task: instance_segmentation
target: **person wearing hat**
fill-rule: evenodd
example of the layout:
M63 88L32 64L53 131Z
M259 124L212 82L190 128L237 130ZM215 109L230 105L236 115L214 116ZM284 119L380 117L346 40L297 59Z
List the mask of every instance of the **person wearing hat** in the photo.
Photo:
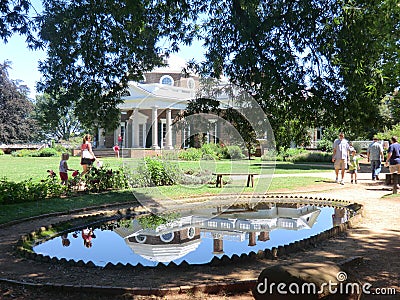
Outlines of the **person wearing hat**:
M373 136L373 141L369 146L367 152L368 163L369 162L370 162L372 175L372 180L379 180L379 175L381 171L381 166L382 162L384 159L383 149L382 145L379 141L377 136Z

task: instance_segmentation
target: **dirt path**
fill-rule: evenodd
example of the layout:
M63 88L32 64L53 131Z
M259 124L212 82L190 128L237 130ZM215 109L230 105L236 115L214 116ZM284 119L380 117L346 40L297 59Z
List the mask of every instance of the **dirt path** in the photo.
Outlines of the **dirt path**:
M171 288L180 286L222 283L227 281L250 280L257 278L263 268L276 264L292 262L317 261L326 261L339 262L349 257L360 256L364 257L364 262L351 270L360 281L372 284L374 289L379 288L394 288L398 291L396 296L363 295L363 299L400 299L400 199L381 197L391 192L381 183L371 182L368 173L360 174L358 185L347 183L343 186L333 183L330 172L305 176L329 177L327 181L305 190L299 189L295 194L349 200L365 205L365 216L357 227L347 232L347 234L321 243L317 248L305 251L276 261L266 260L237 264L222 268L201 266L175 272L168 270L126 270L109 270L97 268L73 267L49 263L42 263L15 257L13 248L20 235L47 224L59 222L72 216L63 216L31 221L0 229L0 278L35 283L67 284L76 285L154 288L158 287ZM78 294L37 288L33 289L0 281L0 299L73 299L77 297L84 299L110 299L109 295L103 297L98 294L87 293L84 289ZM251 293L235 295L184 294L177 296L167 296L162 299L252 299ZM131 295L123 299L134 299ZM135 297L135 299L143 299L148 297Z

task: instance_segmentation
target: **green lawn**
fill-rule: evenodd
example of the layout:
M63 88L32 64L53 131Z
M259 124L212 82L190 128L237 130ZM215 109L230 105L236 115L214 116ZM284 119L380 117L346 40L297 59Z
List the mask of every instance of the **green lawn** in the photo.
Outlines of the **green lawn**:
M324 178L302 176L298 177L273 177L273 174L287 174L296 173L325 172L329 178L333 167L329 164L324 165L318 164L298 164L278 162L277 164L263 162L258 159L254 160L232 161L227 160L214 162L210 161L190 162L174 161L183 170L193 169L191 170L205 169L210 171L239 173L252 172L262 175L255 177L255 188L245 187L247 178L240 178L233 180L222 188L217 188L212 184L207 184L195 186L185 185L139 188L129 190L112 192L100 194L84 194L76 197L51 199L29 203L10 205L2 205L0 212L0 223L5 223L14 220L38 215L51 212L60 212L78 208L94 206L108 203L131 202L141 198L170 199L186 198L201 195L215 195L223 193L235 194L248 193L264 193L282 190L293 191L300 187L319 185L324 181ZM9 155L1 155L0 160L0 176L13 181L19 181L31 178L35 181L39 181L47 176L47 170L52 169L58 173L59 157L41 158L13 157ZM103 162L112 168L116 168L124 165L135 168L140 160L129 159L103 158ZM71 157L69 161L69 168L81 170L78 157Z
M203 160L199 161L170 161L176 164L184 171L189 169L196 170L202 169L214 172L247 173L248 172L262 174L281 174L302 173L317 172L332 171L332 164L296 164L285 162L280 162L274 163L264 162L258 159L247 160L233 161L229 160L215 161L209 161ZM58 173L59 157L13 157L10 155L0 155L0 177L5 177L9 180L14 181L20 181L31 178L35 181L39 181L47 176L47 170L52 169ZM102 158L103 163L112 168L117 168L124 165L135 169L139 161L138 159L130 159ZM79 157L70 157L68 164L70 168L75 169L82 170Z

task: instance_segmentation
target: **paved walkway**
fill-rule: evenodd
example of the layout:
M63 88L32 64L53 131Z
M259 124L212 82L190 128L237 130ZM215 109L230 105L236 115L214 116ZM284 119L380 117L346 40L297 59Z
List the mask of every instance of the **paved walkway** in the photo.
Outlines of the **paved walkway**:
M400 271L400 200L381 197L391 193L390 188L384 185L382 180L374 183L369 177L370 173L360 173L358 185L349 183L350 175L346 174L346 185L334 184L334 172L308 173L302 176L314 176L327 178L326 182L317 185L310 190L299 191L296 195L303 195L348 200L364 204L365 208L365 217L360 224L345 235L323 242L316 248L292 255L286 258L274 261L268 260L259 260L236 264L224 268L205 266L200 266L196 269L190 268L172 272L168 269L162 270L136 269L112 270L97 268L91 268L38 262L15 257L14 252L14 245L20 236L41 226L65 220L72 216L50 217L38 220L29 221L6 228L0 229L0 277L4 279L10 279L32 283L81 285L111 287L160 288L169 288L250 280L256 279L263 268L276 264L296 262L305 262L326 261L339 262L349 257L360 256L364 257L364 263L354 268L354 274L363 282L367 282L378 288L397 288L397 296L364 296L363 299L399 299L400 291L399 275ZM204 299L204 295L179 295L165 299ZM234 296L239 299L251 299L251 293ZM208 298L220 297L207 295ZM190 202L184 205L190 206Z

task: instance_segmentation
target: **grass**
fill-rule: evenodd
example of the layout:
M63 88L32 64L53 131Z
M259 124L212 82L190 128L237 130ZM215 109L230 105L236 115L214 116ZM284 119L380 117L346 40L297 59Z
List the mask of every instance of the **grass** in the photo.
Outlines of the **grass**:
M261 174L284 174L303 173L332 171L332 164L298 164L287 162L281 162L273 163L261 161L259 158L254 160L247 160L233 161L229 160L215 161L209 161L203 160L199 161L172 161L170 162L176 164L184 171L191 169L196 170L200 169L209 170L213 172L223 172L242 173L249 172ZM47 176L47 170L51 169L58 173L59 157L39 157L35 158L27 157L13 157L10 155L0 155L0 176L12 181L20 181L31 178L35 181L39 181ZM129 168L136 168L139 161L138 159L129 159L101 158L102 161L111 168L117 168L123 165L129 166ZM73 169L82 170L79 157L71 157L68 161L69 168Z
M137 188L133 190L116 191L99 194L84 194L79 196L67 198L46 199L38 202L9 205L2 205L0 212L0 223L4 223L19 219L55 212L63 212L80 208L115 203L130 202L144 198L159 199L171 199L186 198L201 195L217 195L223 193L235 194L248 193L264 193L278 191L293 191L301 187L319 185L324 179L304 176L298 177L285 177L255 176L255 187L245 187L247 178L240 178L233 180L222 188L217 188L213 185L207 184L195 186L180 185L145 188ZM331 164L298 164L281 162L273 163L262 162L259 158L251 161L246 160L240 161L203 161L197 162L175 161L182 170L206 169L215 172L252 172L260 174L287 174L332 171ZM20 181L31 178L36 182L47 176L47 169L58 171L59 157L42 158L16 157L3 154L0 158L0 176L13 181ZM134 169L139 160L129 159L103 158L103 162L112 168L117 168L125 164ZM69 157L69 168L81 170L79 157Z

